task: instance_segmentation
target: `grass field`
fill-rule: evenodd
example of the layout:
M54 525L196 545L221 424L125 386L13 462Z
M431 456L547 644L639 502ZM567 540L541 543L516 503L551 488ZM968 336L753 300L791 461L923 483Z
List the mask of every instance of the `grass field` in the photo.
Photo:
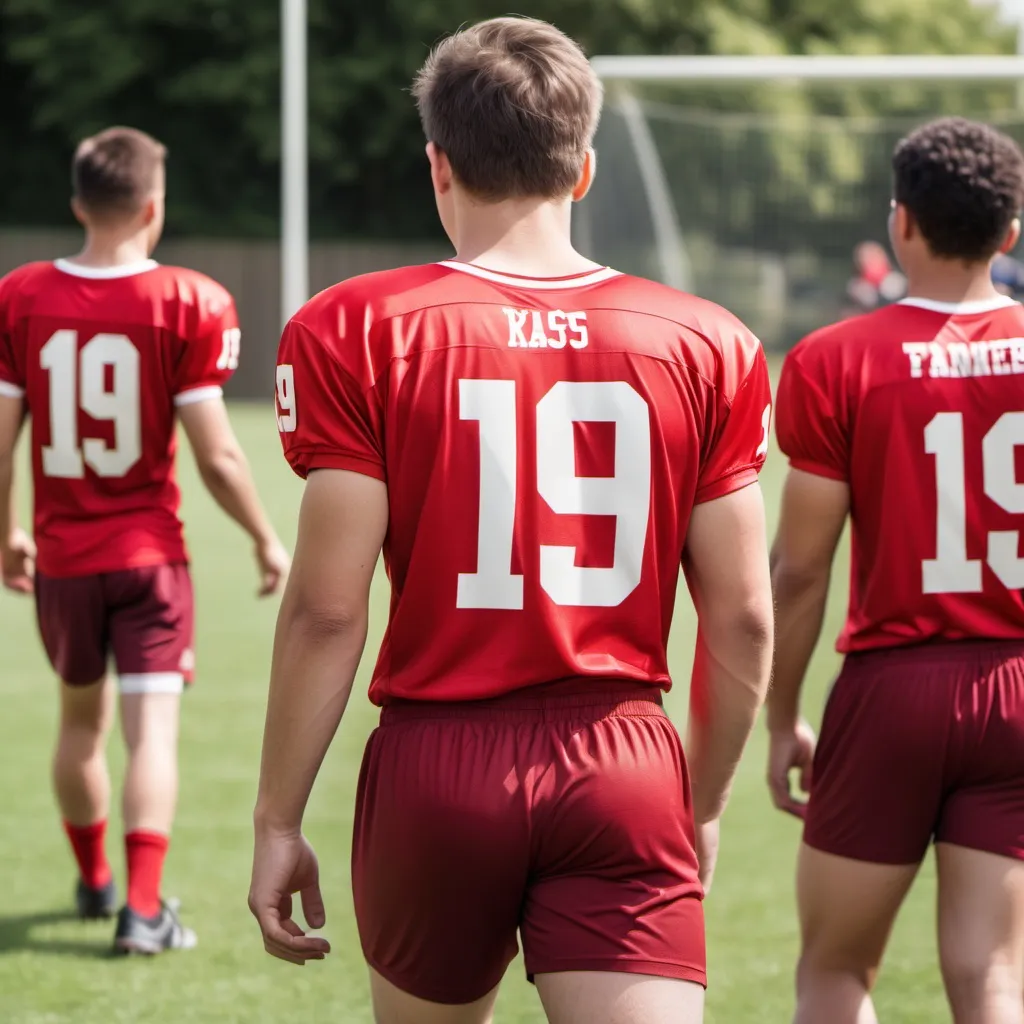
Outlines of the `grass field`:
M377 576L370 638L355 696L317 785L307 819L307 831L319 853L333 955L302 970L267 958L245 905L250 859L250 812L254 797L275 606L254 598L256 578L244 537L211 505L185 456L181 469L197 590L199 682L183 710L181 809L168 867L167 890L183 899L184 915L200 936L199 950L149 961L111 959L109 925L80 924L69 914L74 873L49 790L48 763L55 718L55 686L37 640L29 602L0 595L0 852L0 1022L7 1024L64 1024L285 1022L356 1024L371 1021L366 979L353 922L348 863L354 788L363 744L374 723L374 711L363 695L386 613L386 580ZM792 881L798 826L771 808L762 778L765 746L761 727L744 763L727 817L715 890L707 905L710 940L710 986L707 1020L713 1024L781 1024L789 1019L796 940ZM935 962L933 923L934 878L929 863L902 914L876 1000L882 1019L914 1024L946 1019ZM231 413L274 519L287 542L292 540L300 487L281 459L270 409L236 405ZM817 722L825 689L838 663L830 648L844 605L845 567L839 568L827 639L816 657L806 707ZM497 1012L501 1024L533 1024L544 1019L518 962L509 970ZM677 723L684 723L693 616L685 599L680 606L671 655L679 684L668 707ZM764 487L773 521L784 465L776 453L765 472ZM110 745L115 782L122 772L120 743Z

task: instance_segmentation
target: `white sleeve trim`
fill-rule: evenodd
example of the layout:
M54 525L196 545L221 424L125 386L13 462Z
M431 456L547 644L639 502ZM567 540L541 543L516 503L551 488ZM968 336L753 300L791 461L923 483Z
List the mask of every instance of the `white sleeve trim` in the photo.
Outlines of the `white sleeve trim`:
M222 397L224 392L219 385L198 387L178 393L174 398L174 405L178 407L194 404Z
M121 695L158 694L181 694L184 689L184 676L180 673L172 672L170 673L154 673L124 674L119 677Z
M18 386L0 379L0 396L17 399L24 397L25 393L24 389Z

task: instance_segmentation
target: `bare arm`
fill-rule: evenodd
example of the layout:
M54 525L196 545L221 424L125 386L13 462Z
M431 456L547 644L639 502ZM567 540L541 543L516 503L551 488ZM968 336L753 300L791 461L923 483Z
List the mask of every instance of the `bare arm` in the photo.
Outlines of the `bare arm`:
M29 536L18 528L14 490L14 463L16 443L25 417L24 399L0 394L0 567L4 586L17 592L30 593L33 587L35 549Z
M281 606L276 633L258 799L255 813L256 845L250 907L259 920L268 952L296 963L322 956L327 950L322 941L305 937L291 919L291 893L302 892L307 921L317 928L324 922L314 858L300 833L304 810L318 771L344 712L365 642L370 585L388 525L387 487L376 479L341 470L317 470L310 475L302 503L294 565Z
M716 820L724 810L738 763L769 685L772 654L772 608L764 508L760 488L756 484L695 507L690 523L685 555L691 592L697 609L699 629L692 681L687 756L692 781L695 819L698 825Z
M776 607L776 644L774 678L768 701L768 726L773 738L769 764L769 784L775 804L781 809L800 815L804 806L793 799L789 791L789 770L801 769L803 788L808 790L814 738L808 727L801 725L799 709L802 683L821 630L835 551L849 510L849 489L847 483L791 468L785 482L780 520L771 555L772 582Z
M223 400L219 397L179 407L178 414L192 448L201 477L207 489L221 508L246 531L253 540L261 576L260 596L274 593L288 575L289 559L268 519L258 496L248 463L231 426Z

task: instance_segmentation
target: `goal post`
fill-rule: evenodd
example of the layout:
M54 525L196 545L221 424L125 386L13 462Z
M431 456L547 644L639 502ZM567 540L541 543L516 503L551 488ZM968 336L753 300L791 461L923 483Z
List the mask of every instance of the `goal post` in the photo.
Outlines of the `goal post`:
M885 244L893 144L913 126L933 117L954 113L989 121L1024 143L1024 110L1017 97L1024 78L1024 55L888 55L648 56L594 56L591 63L606 87L606 104L596 143L599 170L591 193L579 207L573 226L577 242L592 258L723 303L744 318L770 347L786 348L804 332L842 314L856 246L865 240Z

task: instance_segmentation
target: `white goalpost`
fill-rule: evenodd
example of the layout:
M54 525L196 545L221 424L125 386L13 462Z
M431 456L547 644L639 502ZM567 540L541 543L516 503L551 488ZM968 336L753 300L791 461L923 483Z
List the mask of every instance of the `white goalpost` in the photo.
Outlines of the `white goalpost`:
M947 113L989 120L1024 142L1024 107L1017 92L1024 79L1024 56L992 55L942 56L777 55L773 56L596 56L591 62L607 88L606 109L597 140L598 174L592 194L582 203L573 228L579 245L596 259L723 302L749 321L769 345L787 345L810 323L837 314L858 238L884 242L891 146L915 124Z

